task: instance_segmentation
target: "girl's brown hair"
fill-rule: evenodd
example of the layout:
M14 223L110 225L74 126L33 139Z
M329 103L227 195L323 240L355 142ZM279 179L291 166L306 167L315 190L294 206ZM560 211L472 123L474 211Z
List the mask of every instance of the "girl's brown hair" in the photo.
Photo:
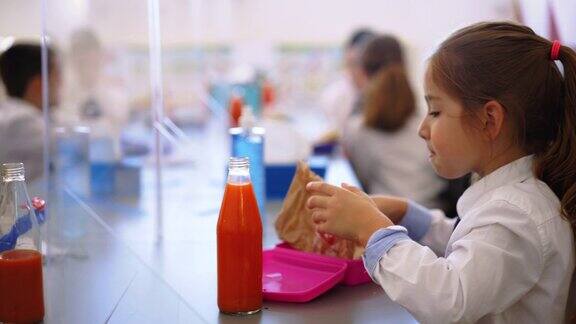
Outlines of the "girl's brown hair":
M388 132L393 132L402 128L408 119L415 112L415 103L414 94L409 83L404 67L402 51L400 44L393 36L383 35L374 38L367 43L362 53L362 64L364 71L371 80L365 91L364 114L364 124L369 127Z
M480 107L490 100L497 100L505 109L511 125L515 126L515 140L526 152L535 155L534 175L547 184L560 199L562 215L570 221L576 230L576 53L565 45L560 48L558 59L562 64L564 77L551 56L552 42L538 35L529 27L502 22L476 24L457 31L442 43L430 61L430 71L433 81L448 93L459 100L465 109L470 110Z

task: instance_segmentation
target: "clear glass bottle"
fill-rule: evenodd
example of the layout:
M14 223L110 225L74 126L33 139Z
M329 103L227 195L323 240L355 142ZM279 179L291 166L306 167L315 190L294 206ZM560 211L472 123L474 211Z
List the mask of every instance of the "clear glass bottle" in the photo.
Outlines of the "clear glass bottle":
M229 314L244 315L254 314L260 311L262 307L262 225L254 192L250 179L249 164L248 158L237 158L231 157L229 163L228 178L218 220L217 231L218 306L221 312Z
M0 171L1 182L0 187L0 322L29 323L42 321L44 315L42 260L40 249L40 236L38 220L26 188L24 165L19 163L2 164Z

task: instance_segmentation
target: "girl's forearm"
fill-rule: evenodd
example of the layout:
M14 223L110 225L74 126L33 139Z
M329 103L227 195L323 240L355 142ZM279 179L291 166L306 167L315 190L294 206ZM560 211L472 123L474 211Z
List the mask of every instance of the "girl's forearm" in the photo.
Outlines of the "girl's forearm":
M408 199L398 197L381 195L375 195L371 197L376 204L377 208L391 220L394 224L398 224L402 219L406 213L408 205Z

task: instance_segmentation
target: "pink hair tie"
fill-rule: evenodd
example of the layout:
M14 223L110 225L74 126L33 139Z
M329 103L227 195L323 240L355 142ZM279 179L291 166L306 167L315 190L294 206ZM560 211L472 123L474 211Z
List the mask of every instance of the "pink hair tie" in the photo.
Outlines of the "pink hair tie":
M560 42L558 40L554 40L552 44L551 50L550 59L554 61L558 60L560 50L561 46Z

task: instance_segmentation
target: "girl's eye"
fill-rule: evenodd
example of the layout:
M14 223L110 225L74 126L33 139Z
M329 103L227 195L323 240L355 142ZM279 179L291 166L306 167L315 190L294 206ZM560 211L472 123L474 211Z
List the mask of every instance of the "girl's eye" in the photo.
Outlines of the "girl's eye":
M438 111L430 111L428 114L429 116L434 117L434 118L439 116L440 114L440 112Z

